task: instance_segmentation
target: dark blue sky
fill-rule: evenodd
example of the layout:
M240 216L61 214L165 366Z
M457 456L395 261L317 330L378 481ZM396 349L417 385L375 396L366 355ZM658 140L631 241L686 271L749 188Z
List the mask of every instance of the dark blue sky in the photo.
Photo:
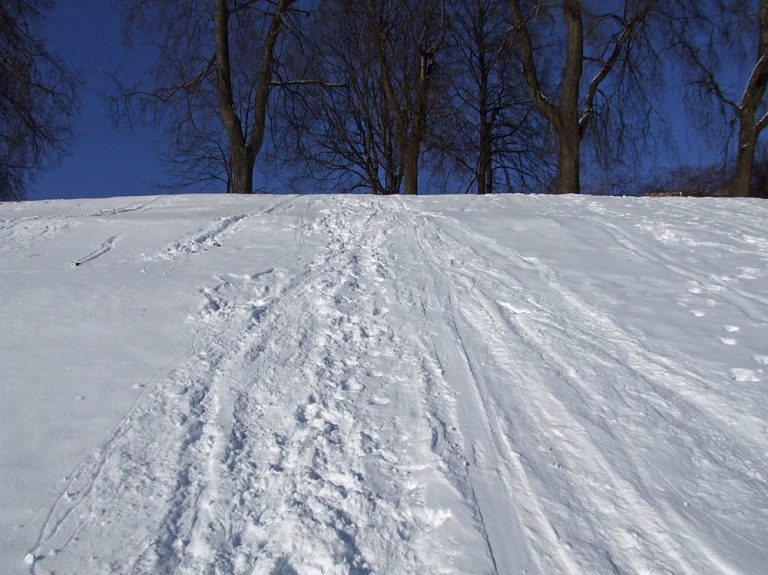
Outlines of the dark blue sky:
M71 67L83 69L87 85L81 94L83 102L82 116L73 153L62 160L61 165L44 172L32 186L29 199L96 197L127 195L142 195L158 193L148 182L161 180L164 175L154 141L160 136L151 129L137 129L132 133L114 127L110 119L109 112L100 95L112 89L111 73L118 71L132 76L141 72L146 66L140 53L133 51L127 54L123 47L120 18L108 0L59 0L56 8L48 17L47 34L51 51L59 54Z
M49 14L47 32L50 50L60 55L71 67L82 69L87 85L81 92L83 104L77 139L72 154L62 159L61 164L42 173L32 185L29 199L100 197L155 194L166 192L153 186L152 182L163 182L165 175L161 159L162 149L157 143L161 134L149 128L136 127L132 133L113 125L103 94L115 92L111 74L116 73L124 80L138 77L151 66L151 56L136 49L128 51L124 48L120 17L109 0L58 0L55 10ZM678 154L667 155L656 160L648 159L649 170L658 165L673 165L682 160L696 164L716 142L705 142L700 135L686 127L686 119L681 104L671 104L667 111L678 140Z

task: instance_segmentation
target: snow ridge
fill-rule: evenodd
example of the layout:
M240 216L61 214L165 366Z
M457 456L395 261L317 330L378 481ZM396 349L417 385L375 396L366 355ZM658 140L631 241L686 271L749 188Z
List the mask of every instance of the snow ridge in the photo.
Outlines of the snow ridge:
M220 247L224 239L239 230L238 224L241 224L250 217L249 213L220 219L214 222L206 228L173 242L153 257L148 257L146 261L161 260L169 261L178 259L182 256L187 256L216 247Z

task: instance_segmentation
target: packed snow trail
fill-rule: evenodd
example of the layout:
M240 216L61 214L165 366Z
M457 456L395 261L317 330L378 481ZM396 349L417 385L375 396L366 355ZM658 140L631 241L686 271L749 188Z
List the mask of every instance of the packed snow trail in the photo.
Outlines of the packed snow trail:
M684 367L649 350L559 283L554 273L540 262L497 247L449 221L416 215L412 230L437 292L433 306L443 310L458 345L444 348L449 364L444 371L458 374L454 387L461 390L467 417L462 423L469 449L479 452L479 481L493 484L486 489L487 499L478 503L485 518L494 516L497 537L506 530L499 529L513 512L522 528L533 571L542 573L647 572L663 567L674 573L732 572L743 556L765 557L768 523L742 525L731 509L765 508L765 440L725 426L722 416L738 406L709 403L696 389L710 386ZM499 483L504 487L512 510L499 505ZM521 572L512 556L498 572ZM673 467L676 484L660 470ZM508 549L509 541L500 540L499 549ZM722 498L722 485L733 489ZM710 531L718 534L712 546Z
M204 303L190 321L191 349L160 382L148 388L108 441L76 470L43 521L38 542L27 558L33 573L304 574L476 573L511 574L676 573L757 573L768 560L768 434L762 354L755 354L752 369L734 367L720 375L723 366L647 337L594 302L609 275L592 272L602 283L590 292L569 286L564 271L496 240L459 213L442 213L424 198L306 197L276 201L267 209L229 213L143 257L146 262L168 262L176 271L192 256L251 232L263 213L299 214L297 226L270 269L224 273L199 290ZM640 245L638 233L670 237L648 211L629 225L582 208L577 223L608 234L642 266L656 266L686 282L708 285L696 268L674 258L665 246ZM756 279L768 263L768 241L753 227L746 243L728 243L729 254ZM747 284L732 293L756 333L765 333L768 316L766 290ZM78 260L89 266L107 258L121 236L114 235ZM723 350L742 328L735 319L723 328ZM470 198L440 199L452 206L468 207ZM703 230L697 242L711 241L712 232ZM739 225L747 228L757 221L745 215ZM695 214L716 219L701 206Z
M35 572L244 573L393 573L486 571L482 537L475 532L471 510L440 469L445 460L462 473L458 440L446 436L452 409L444 405L445 385L403 321L405 313L391 315L386 302L396 294L387 256L392 235L388 222L371 229L370 222L381 215L370 203L337 206L322 218L303 227L298 253L318 253L303 270L276 269L258 276L221 278L221 285L203 290L208 302L197 321L195 353L135 409L112 440L79 472L47 520L36 552ZM440 456L433 451L437 429L440 435ZM458 541L471 545L469 551L455 546Z

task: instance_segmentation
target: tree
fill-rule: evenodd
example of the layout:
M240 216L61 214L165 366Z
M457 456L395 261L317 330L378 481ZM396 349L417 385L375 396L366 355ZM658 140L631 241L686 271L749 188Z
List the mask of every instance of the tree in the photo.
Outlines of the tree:
M209 178L227 181L228 192L252 194L255 162L264 142L271 85L277 65L278 43L285 29L289 9L295 0L123 0L121 6L125 19L128 40L140 34L156 50L158 57L153 72L153 86L147 88L137 85L128 88L120 86L120 96L114 100L130 116L133 102L138 99L140 112L147 114L156 122L163 123L171 144L171 151L178 157L177 166L192 168L192 178L184 183L196 183Z
M39 170L56 161L70 148L79 102L78 95L79 77L67 68L61 59L47 50L44 39L36 33L36 27L42 24L45 11L52 8L52 2L45 0L13 0L0 3L0 201L24 198L27 183Z
M513 39L509 32L509 5L495 0L451 0L450 5L450 24L445 61L450 82L448 109L442 111L435 135L429 143L429 147L447 156L455 167L454 172L480 194L493 193L502 181L508 189L533 189L547 174L545 157L547 132L542 121L535 114L525 88L525 80L518 70L518 61L514 59Z
M752 184L750 190L750 197L763 198L768 199L768 148L764 145L760 145L756 151L754 163L752 170Z
M688 73L689 86L695 89L701 98L693 107L696 114L707 120L712 106L738 130L738 147L731 196L745 197L750 195L754 160L760 134L768 125L768 109L764 100L768 79L768 0L714 0L710 2L674 2L669 10L673 41ZM737 78L744 91L733 93L732 86ZM743 78L737 77L745 70L739 66L747 68Z
M376 44L371 38L366 7L361 0L325 0L295 31L303 49L291 52L287 61L292 76L306 79L296 82L277 80L281 87L279 101L275 111L278 126L274 153L280 166L288 167L297 177L309 177L331 190L343 193L358 190L387 195L399 194L402 180L402 166L393 117L383 92Z
M325 0L314 11L315 17L299 35L303 43L300 57L292 60L293 74L307 79L294 82L278 81L284 95L279 113L282 125L278 148L275 152L283 163L299 164L313 177L343 192L364 189L379 194L417 193L420 159L435 101L433 90L437 56L446 34L446 12L443 0Z
M580 193L580 145L602 106L608 105L611 99L631 87L642 87L642 66L648 62L648 41L643 36L645 26L658 0L596 1L592 3L585 0L564 0L558 3L510 1L513 26L519 46L523 69L530 98L538 112L551 124L558 141L557 170L557 193ZM562 60L560 79L555 81L546 77L555 60ZM617 67L624 72L612 82L608 78ZM585 73L592 78L587 85L584 79ZM543 60L547 66L539 66Z
M445 4L444 0L366 0L369 29L375 45L384 98L394 118L395 126L395 137L400 151L403 174L403 194L408 195L417 195L420 152L427 130L427 123L431 108L431 88L437 55L444 42L447 28Z

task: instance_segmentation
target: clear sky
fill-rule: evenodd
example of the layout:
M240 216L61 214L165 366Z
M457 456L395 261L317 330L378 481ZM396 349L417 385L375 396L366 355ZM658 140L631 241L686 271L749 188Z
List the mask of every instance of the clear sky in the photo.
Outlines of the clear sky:
M120 17L109 0L58 0L56 9L49 14L47 32L50 50L59 54L71 67L82 69L88 86L81 93L83 104L81 119L73 153L62 160L60 166L45 171L31 187L30 199L93 197L154 194L159 191L148 182L162 180L164 174L155 142L160 135L150 129L137 129L130 133L114 126L101 95L113 89L111 74L119 70L130 75L140 72L147 64L142 62L141 54L134 51L128 52L123 48Z
M120 17L110 0L57 0L57 6L48 16L47 36L50 50L64 58L69 66L82 70L87 85L81 92L83 106L73 154L63 158L60 165L43 172L33 184L28 195L30 199L75 198L156 194L167 192L151 184L164 181L165 176L162 160L161 134L153 129L137 127L131 132L114 126L103 98L104 93L115 93L111 75L116 73L122 78L138 78L151 64L151 58L140 50L124 48ZM685 115L679 103L668 111L678 145L678 154L649 160L649 166L674 165L681 160L693 163L701 162L702 151L718 143L703 142L700 135L686 129Z

